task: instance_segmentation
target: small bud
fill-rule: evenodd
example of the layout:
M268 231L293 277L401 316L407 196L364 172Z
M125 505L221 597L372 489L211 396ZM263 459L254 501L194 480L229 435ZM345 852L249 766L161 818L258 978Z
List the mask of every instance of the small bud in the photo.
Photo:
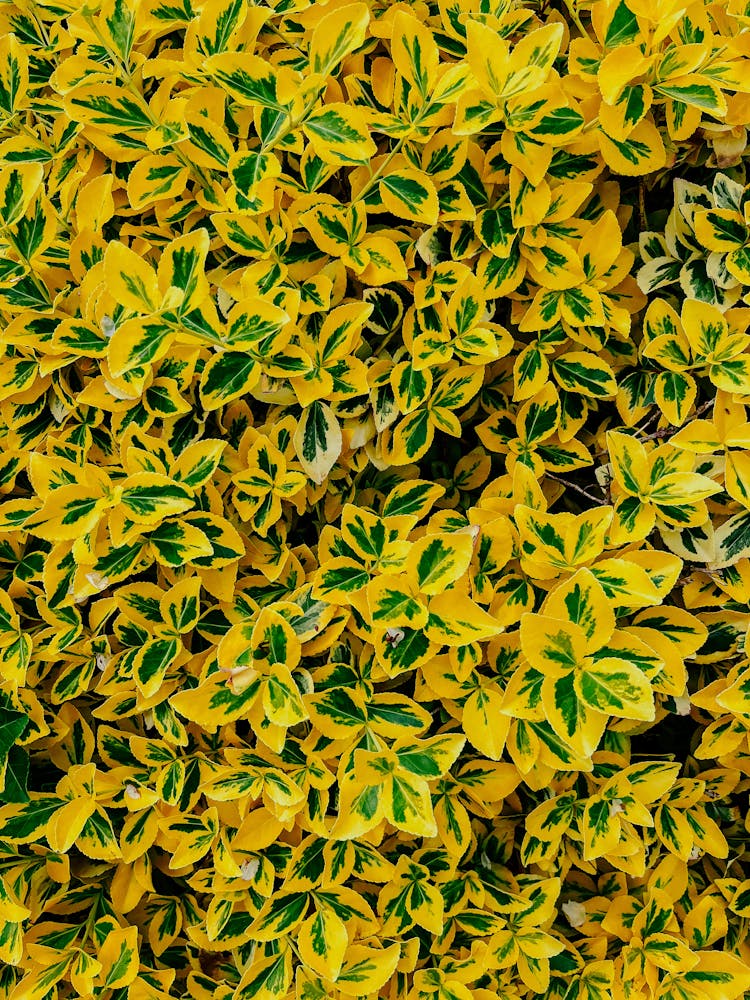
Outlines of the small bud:
M136 786L129 783L125 785L124 793L126 797L132 800L138 800L140 797L140 792Z
M225 319L236 303L236 300L223 289L219 287L217 294L217 305L219 310Z
M587 921L587 915L585 907L582 903L575 901L569 901L562 904L562 911L571 927L578 928L582 926Z
M385 637L385 641L389 643L394 649L402 642L405 637L405 634L403 630L396 628L390 628L386 630Z
M689 694L686 691L683 695L674 698L676 714L680 716L686 716L690 715L691 705Z
M610 801L609 812L610 818L620 813L624 812L624 807L621 799L616 798Z
M92 588L99 592L103 591L109 587L109 581L107 577L97 572L86 573L85 578Z
M240 877L245 881L252 881L257 873L260 863L258 858L245 860L240 867Z

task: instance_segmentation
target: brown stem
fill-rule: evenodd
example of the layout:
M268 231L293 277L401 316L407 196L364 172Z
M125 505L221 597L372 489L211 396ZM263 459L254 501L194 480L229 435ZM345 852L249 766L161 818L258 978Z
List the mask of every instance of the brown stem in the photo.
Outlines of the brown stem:
M575 483L563 477L547 472L546 474L549 478L554 480L582 495L597 505L603 505L607 502L604 499L596 497L588 492L582 487L579 486Z

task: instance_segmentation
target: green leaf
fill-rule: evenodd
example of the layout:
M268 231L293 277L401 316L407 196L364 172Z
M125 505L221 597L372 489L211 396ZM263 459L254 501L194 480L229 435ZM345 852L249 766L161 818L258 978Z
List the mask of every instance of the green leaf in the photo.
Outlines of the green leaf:
M428 175L416 170L406 169L389 174L380 181L380 192L384 205L392 213L403 219L417 221L426 225L435 225L438 219L439 203L437 192Z
M125 0L112 0L112 4L106 4L103 13L103 19L116 50L123 62L127 63L133 42L135 31L135 12Z
M636 17L627 6L624 0L620 0L607 26L604 39L605 46L609 48L633 42L638 37L640 30Z
M660 83L653 87L655 91L676 101L698 108L703 111L722 115L726 113L726 102L717 86L696 76L690 83Z
M317 399L304 410L294 435L294 444L297 456L308 476L315 482L320 484L324 481L333 467L341 452L343 441L340 425L329 406Z
M363 3L355 3L341 7L322 17L314 29L310 42L309 59L312 72L325 77L348 55L361 46L365 39L370 16L369 8Z
M206 410L214 410L251 391L257 386L261 376L261 368L257 361L247 353L229 351L215 355L206 366L201 378L200 391L201 402Z
M127 484L122 491L121 502L133 520L140 523L156 523L164 517L180 513L193 507L195 502L192 493L185 487L160 474L140 473L128 478Z
M419 518L423 517L440 497L445 494L445 489L440 485L421 480L410 480L395 487L387 496L382 511L382 517L410 515Z
M15 746L9 751L5 772L5 786L0 795L0 800L7 802L29 802L28 786L29 766L29 752L23 747Z
M52 815L65 804L62 799L52 796L45 795L33 792L30 801L18 805L14 803L0 807L0 826L3 832L3 839L16 843L29 843L37 839L42 833Z
M571 351L565 354L554 362L552 367L558 382L566 390L594 398L612 398L617 392L617 384L612 370L607 363L592 353Z
M637 667L626 661L612 658L598 661L580 672L576 677L576 688L581 699L593 709L615 716L632 719L653 720L655 712L653 694L648 678Z

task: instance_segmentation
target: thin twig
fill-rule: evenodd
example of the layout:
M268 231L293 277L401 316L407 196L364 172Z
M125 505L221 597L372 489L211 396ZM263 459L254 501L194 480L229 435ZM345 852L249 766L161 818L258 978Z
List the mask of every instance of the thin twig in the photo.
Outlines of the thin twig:
M602 505L606 502L603 498L598 498L587 492L584 488L579 486L575 483L560 476L547 472L546 475L550 478L584 496L592 502L598 505Z
M645 203L645 185L643 179L640 177L638 184L638 219L640 231L642 232L646 231L647 225L647 217Z
M671 426L659 429L649 434L639 438L641 442L645 441L661 439L669 436L675 432L675 428ZM693 420L697 419L710 409L714 404L714 400L709 400L698 408L692 418Z
M572 20L578 29L583 38L590 38L589 34L582 22L579 14L575 7L575 0L564 0L565 5Z

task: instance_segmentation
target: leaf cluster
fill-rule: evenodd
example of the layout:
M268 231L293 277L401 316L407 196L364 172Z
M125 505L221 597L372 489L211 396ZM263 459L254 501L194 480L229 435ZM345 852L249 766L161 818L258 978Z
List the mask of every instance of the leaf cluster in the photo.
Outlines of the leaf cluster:
M377 1000L734 1000L750 992L750 742L750 308L750 210L746 145L750 108L750 9L744 0L565 0L564 10L536 0L268 0L11 0L0 5L0 1000Z

